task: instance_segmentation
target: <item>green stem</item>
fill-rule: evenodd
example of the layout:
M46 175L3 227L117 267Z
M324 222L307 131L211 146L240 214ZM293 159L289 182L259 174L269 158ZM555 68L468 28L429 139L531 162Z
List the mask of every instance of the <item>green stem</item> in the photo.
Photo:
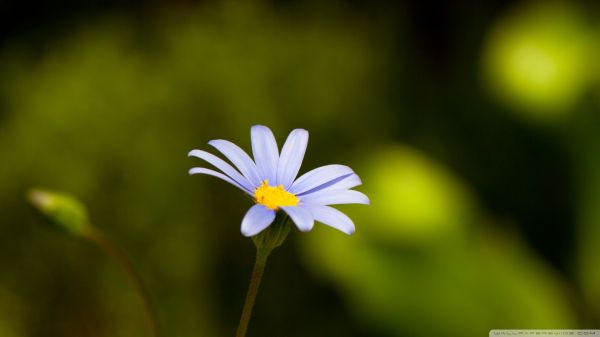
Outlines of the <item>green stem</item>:
M143 283L139 274L134 268L132 263L123 250L109 239L99 230L92 226L89 226L85 232L83 233L84 237L91 241L113 259L121 268L129 280L136 292L144 308L144 313L145 319L149 332L152 337L159 337L159 332L158 325L154 308L151 303L149 294Z
M250 281L249 287L241 316L239 325L236 333L236 337L245 337L249 321L250 321L252 311L264 271L269 254L271 250L263 248L257 248L256 260Z

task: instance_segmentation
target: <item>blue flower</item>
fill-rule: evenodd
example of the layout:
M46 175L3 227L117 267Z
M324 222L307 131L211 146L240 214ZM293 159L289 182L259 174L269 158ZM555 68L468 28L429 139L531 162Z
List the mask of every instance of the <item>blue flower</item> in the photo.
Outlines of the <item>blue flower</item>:
M361 180L349 167L342 165L327 165L309 171L296 179L305 154L308 140L308 131L301 129L295 129L289 135L280 153L274 135L268 127L257 124L251 128L251 141L254 160L238 146L226 140L213 140L208 143L223 154L235 167L214 155L203 150L191 150L188 155L202 159L221 171L198 167L189 170L189 174L204 174L211 175L226 181L250 195L257 203L248 210L242 221L241 228L242 234L249 237L260 233L274 221L277 211L282 210L291 218L300 231L308 231L312 229L315 220L351 235L356 229L350 218L338 210L329 206L339 204L369 204L369 198L362 193L351 189L361 184Z

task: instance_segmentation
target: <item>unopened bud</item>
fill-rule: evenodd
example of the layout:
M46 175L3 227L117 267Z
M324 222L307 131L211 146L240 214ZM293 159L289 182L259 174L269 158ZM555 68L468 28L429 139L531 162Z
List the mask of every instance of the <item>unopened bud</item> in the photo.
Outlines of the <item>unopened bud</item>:
M27 193L27 198L31 205L42 215L45 220L54 226L69 233L76 235L82 235L90 226L86 209L84 205L76 199L68 195L37 189L32 189Z

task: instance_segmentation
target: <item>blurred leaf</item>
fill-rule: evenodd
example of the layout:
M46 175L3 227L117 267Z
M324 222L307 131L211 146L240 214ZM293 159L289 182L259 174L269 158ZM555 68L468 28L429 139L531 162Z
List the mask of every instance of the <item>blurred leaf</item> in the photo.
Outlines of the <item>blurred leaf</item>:
M363 176L364 190L371 199L371 205L367 208L354 208L350 210L357 223L368 223L368 226L361 226L356 229L383 240L391 240L395 242L406 242L437 239L456 233L463 233L471 225L476 212L476 205L468 189L445 168L414 148L396 145L381 148L373 153L369 160L371 164Z

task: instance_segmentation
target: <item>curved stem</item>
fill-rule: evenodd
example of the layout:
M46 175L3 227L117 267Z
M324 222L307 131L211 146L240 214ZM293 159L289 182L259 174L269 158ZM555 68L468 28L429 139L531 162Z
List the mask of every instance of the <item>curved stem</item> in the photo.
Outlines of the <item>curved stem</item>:
M249 321L250 321L252 311L256 297L261 281L269 254L270 250L261 248L257 248L257 252L256 259L249 286L244 306L242 312L239 325L236 333L236 337L245 337Z
M99 230L92 226L89 226L83 236L91 241L113 259L121 268L135 290L144 308L144 315L151 337L159 337L159 332L158 325L154 308L151 303L149 294L143 283L139 274L135 269L130 260L122 249L108 238Z

